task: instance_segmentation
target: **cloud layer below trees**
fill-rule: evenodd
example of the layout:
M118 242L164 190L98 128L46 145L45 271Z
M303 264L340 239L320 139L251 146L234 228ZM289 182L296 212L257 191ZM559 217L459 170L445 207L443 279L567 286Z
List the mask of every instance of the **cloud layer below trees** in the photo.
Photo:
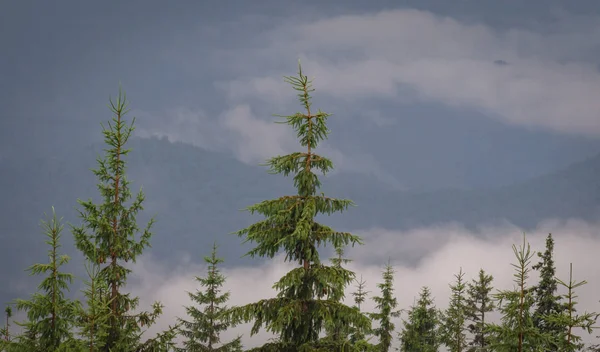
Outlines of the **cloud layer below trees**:
M422 286L430 286L438 308L446 308L450 291L448 287L461 267L469 280L477 275L480 267L494 276L494 288L509 289L513 287L513 269L510 264L515 262L512 245L522 243L523 230L508 224L502 227L489 227L470 232L456 223L440 226L417 229L404 232L381 229L375 229L354 231L365 239L365 245L359 248L347 250L347 256L354 261L348 266L366 280L371 296L378 293L376 285L381 279L381 272L386 261L390 259L396 270L395 279L396 296L401 308L409 308ZM543 251L547 234L552 231L555 242L555 260L558 278L568 280L569 263L573 263L575 281L587 280L588 284L578 290L579 311L600 311L600 274L597 257L600 252L600 223L587 223L575 220L565 222L549 221L541 223L535 231L526 235L533 251ZM154 332L166 327L174 322L176 316L185 317L184 305L190 304L186 291L193 292L199 287L194 280L194 276L205 276L206 268L202 260L204 253L182 258L178 267L173 271L166 271L159 258L144 257L136 265L134 269L136 283L130 286L133 292L141 297L142 308L157 300L165 304L165 313L158 324L148 332ZM227 277L225 289L231 291L230 305L241 305L274 296L275 292L270 286L292 267L279 257L258 267L227 267L222 270ZM224 340L239 334L244 334L244 341L248 347L259 344L270 337L264 332L249 338L249 325L242 325L232 329L222 336ZM373 301L367 301L364 307L366 311L373 311ZM530 284L537 281L537 273L532 271ZM582 332L585 342L595 337ZM348 291L348 303L351 303L352 286ZM537 254L531 263L537 263ZM402 326L399 320L396 327Z

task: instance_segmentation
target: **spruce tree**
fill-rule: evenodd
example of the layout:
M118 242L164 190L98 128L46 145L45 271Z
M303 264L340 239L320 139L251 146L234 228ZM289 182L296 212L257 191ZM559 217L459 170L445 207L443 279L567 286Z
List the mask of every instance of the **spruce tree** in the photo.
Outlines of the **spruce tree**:
M546 240L546 247L544 253L537 253L541 260L531 268L540 272L540 277L538 285L534 288L535 308L533 315L533 321L534 325L540 332L555 336L561 333L561 327L551 323L547 320L547 316L560 314L565 307L561 302L561 298L557 293L558 284L555 275L556 270L553 259L554 241L550 233ZM554 346L547 346L547 351L558 351L558 347Z
M466 350L467 344L465 331L467 330L465 326L467 315L467 311L466 292L467 286L463 279L464 279L464 274L461 268L458 274L455 275L456 280L454 285L450 285L451 294L449 306L443 318L441 329L442 333L442 339L445 345L449 348L450 352L461 352Z
M371 337L367 338L367 334L370 333L369 329L355 327L350 328L350 344L354 347L355 351L374 351L376 346L370 343ZM366 281L364 281L361 274L360 280L355 279L356 283L357 281L356 291L352 292L351 294L355 303L353 307L359 312L361 312L361 305L365 302L367 297L370 292L366 290Z
M4 327L0 329L0 351L5 352L3 351L8 351L9 346L11 341L10 334L10 320L12 317L12 309L9 304L5 309L5 317L6 321Z
M438 337L440 318L440 313L435 306L428 287L423 287L419 295L416 305L411 306L408 312L408 319L404 321L404 327L400 334L400 346L399 351L404 352L437 352L441 344L439 336Z
M512 264L515 270L514 279L516 286L513 290L504 290L494 295L501 313L502 313L501 324L488 324L488 330L491 336L491 341L490 345L493 351L504 352L544 351L550 340L550 336L542 333L534 326L532 310L534 303L534 299L531 287L528 286L528 280L531 269L530 265L533 254L524 234L522 245L518 248L513 244L513 251L517 260L517 264Z
M352 205L352 201L327 197L322 193L318 193L321 184L316 172L327 173L334 167L330 160L313 152L320 142L330 133L326 125L328 114L321 111L313 112L311 105L312 82L304 75L299 64L298 77L285 77L286 81L295 89L306 112L282 117L296 132L301 144L307 150L272 158L267 162L271 173L294 174L294 185L298 193L264 201L247 208L250 213L265 216L263 220L237 232L246 242L255 243L255 247L246 254L252 257L263 257L272 258L282 250L285 254L285 261L298 263L298 267L285 274L273 287L279 292L275 298L264 299L232 310L233 320L254 321L251 333L256 334L262 327L278 336L278 340L264 345L256 350L270 351L337 351L351 348L345 343L323 343L319 337L327 321L336 320L345 325L364 327L370 326L370 319L355 309L347 306L337 300L340 289L353 281L354 273L349 270L324 265L319 258L319 248L329 243L335 248L362 243L359 237L346 232L337 231L314 220L317 214L329 214L346 210Z
M387 352L390 350L392 343L392 335L395 329L395 325L392 321L392 318L396 318L400 316L401 311L397 309L398 305L397 299L394 296L393 278L394 272L393 268L388 261L382 276L383 281L376 286L381 290L381 296L376 296L372 298L376 304L376 309L379 311L370 314L372 319L378 321L379 325L376 329L373 330L373 334L379 339L377 350L383 352Z
M364 281L362 276L361 274L360 280L356 280L357 282L357 290L351 293L354 298L355 305L359 311L360 311L362 303L364 303L366 299L366 298L370 292L365 290L366 286L366 281Z
M330 341L336 343L342 343L348 339L352 327L344 324L348 322L337 320L329 320L325 322L325 328L326 336L324 341ZM335 250L336 256L330 259L333 268L340 270L344 270L343 265L351 262L352 260L344 258L344 249L338 246ZM335 301L340 302L344 299L345 282L339 282L340 286L334 291L330 298Z
M38 286L38 292L34 293L29 300L21 299L16 299L16 309L27 312L27 322L16 322L25 329L17 344L23 348L32 351L36 350L43 351L65 351L74 346L74 340L72 330L74 323L75 314L78 308L78 303L65 297L73 278L72 274L61 272L61 267L70 261L68 256L59 254L61 233L63 229L61 219L57 219L54 209L52 207L52 218L48 221L42 221L42 226L47 237L46 243L50 246L48 251L49 263L36 263L27 269L31 275L47 275ZM32 335L36 337L31 340Z
M557 278L558 283L567 289L567 293L563 296L566 301L563 309L553 312L548 316L544 316L544 319L560 330L554 335L557 351L566 352L580 351L584 346L580 336L574 334L573 329L578 328L582 329L588 333L592 333L593 326L597 320L600 314L593 312L586 312L580 315L576 315L577 296L574 290L586 284L587 281L574 282L573 277L573 269L571 262L568 284Z
M8 305L5 309L6 322L5 325L2 336L3 336L5 341L9 342L10 340L10 320L12 317L12 308Z
M93 172L98 179L98 189L103 201L97 204L91 200L78 202L83 209L78 211L83 223L80 227L72 227L76 247L81 251L88 262L96 261L101 267L98 277L108 288L107 296L110 303L107 331L102 333L103 337L101 342L104 351L133 351L149 344L140 344L142 329L153 324L162 312L162 305L157 302L153 304L151 312L134 313L140 299L122 291L132 270L123 265L128 262L135 262L137 257L150 245L152 218L137 238L140 230L136 221L137 214L142 210L145 197L141 189L134 199L126 175L126 157L130 151L125 146L134 130L135 117L130 125L125 122L124 116L127 112L127 103L125 95L120 90L116 102L110 101L110 109L114 115L107 128L102 124L104 139L106 146L104 158L97 158L98 166ZM159 347L157 342L153 346L164 349L170 342ZM172 328L162 336L172 335ZM150 342L162 340L153 338Z
M196 279L205 290L194 293L188 292L189 296L193 302L204 306L203 311L194 306L186 307L187 314L191 319L189 320L179 319L181 326L180 332L185 339L184 344L185 348L179 350L181 351L206 351L233 352L242 351L241 340L241 336L227 343L221 343L220 338L220 333L226 330L229 326L224 314L227 310L225 303L229 300L230 292L220 293L223 285L226 279L220 272L218 264L223 262L223 259L217 257L217 247L214 243L210 258L205 256L204 260L208 265L206 278L195 277Z
M81 308L78 314L77 324L79 329L79 333L83 339L81 343L83 351L96 352L103 351L109 329L110 309L111 305L107 282L100 279L99 275L101 268L97 261L98 255L95 251L92 256L93 260L84 264L88 277L88 281L83 281L86 287L83 291L87 304L86 308Z
M493 276L486 274L484 270L480 269L477 279L473 279L468 285L467 309L466 309L468 325L467 328L473 337L469 344L469 352L483 351L489 344L487 337L486 329L487 324L486 320L487 314L493 311L495 307L493 300L491 296Z

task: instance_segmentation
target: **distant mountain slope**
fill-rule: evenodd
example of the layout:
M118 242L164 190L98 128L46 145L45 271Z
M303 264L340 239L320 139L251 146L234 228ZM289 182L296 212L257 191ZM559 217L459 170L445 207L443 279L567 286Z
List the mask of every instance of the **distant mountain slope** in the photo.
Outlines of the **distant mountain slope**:
M574 217L588 220L597 219L600 212L600 154L584 161L574 164L567 168L551 174L514 185L495 189L467 191L461 190L448 190L429 192L397 192L369 193L366 187L356 187L336 190L335 194L342 194L356 201L361 207L361 212L351 217L352 227L382 226L392 228L407 228L451 221L458 221L470 227L480 224L506 220L525 228L535 227L541 220L552 218L564 219ZM344 187L343 182L338 187Z
M261 200L293 192L291 178L268 174L265 167L245 165L226 155L202 150L192 146L159 139L136 139L131 140L132 152L129 157L129 174L133 190L143 186L147 199L141 221L147 220L150 215L156 214L152 252L162 258L177 257L184 251L198 258L206 254L213 241L218 240L229 265L256 262L239 259L245 250L239 238L227 234L243 227L256 219L239 210ZM474 191L451 190L428 192L392 192L368 177L354 174L337 174L325 178L322 191L327 195L354 200L358 207L329 218L326 222L341 229L363 229L375 226L396 229L403 229L457 220L469 226L505 219L526 228L534 226L542 219L575 217L594 220L600 208L600 154L561 171L516 185L498 189ZM2 186L2 197L0 201L0 276L4 278L26 277L21 269L45 257L44 241L38 225L43 212L49 212L53 204L59 216L78 224L75 211L76 199L97 198L96 180L89 169L95 167L95 158L104 146L98 145L85 149L73 149L59 155L49 155L35 160L24 160L14 157L0 160L0 179ZM65 251L73 253L71 236L67 226L64 233ZM0 289L0 299L6 298L10 287ZM77 254L74 258L74 268L80 259Z

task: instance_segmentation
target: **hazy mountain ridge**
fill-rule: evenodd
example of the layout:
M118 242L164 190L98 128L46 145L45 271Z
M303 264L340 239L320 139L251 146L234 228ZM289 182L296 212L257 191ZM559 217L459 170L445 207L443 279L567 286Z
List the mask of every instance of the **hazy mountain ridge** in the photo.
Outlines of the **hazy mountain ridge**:
M225 154L206 151L183 143L171 143L164 139L144 139L134 138L129 145L133 150L128 159L129 175L133 192L143 188L146 195L145 210L139 218L140 223L156 215L152 252L160 258L177 257L184 251L199 259L206 254L213 241L217 239L228 265L257 263L255 261L238 259L245 251L240 239L230 233L251 223L251 217L241 209L256 202L292 192L292 180L278 175L269 175L265 167L246 165ZM461 222L468 227L505 220L526 228L534 226L543 219L575 217L588 220L597 219L600 207L600 154L555 173L511 186L487 190L445 190L426 192L392 192L367 176L355 174L337 174L324 178L322 191L332 197L352 199L362 209L327 218L326 223L342 230L377 228L404 229L452 221ZM78 225L75 208L77 199L98 198L95 177L89 169L96 167L95 157L102 153L103 145L97 144L89 148L72 149L66 154L27 160L7 157L0 162L0 173L5 189L1 203L0 239L8 246L0 260L0 276L26 281L26 274L20 270L43 259L46 252L38 222L44 212L49 213L53 204L58 215ZM63 234L64 250L70 254L74 253L71 236L67 225ZM7 298L8 291L0 292L0 298ZM75 252L73 262L81 260Z

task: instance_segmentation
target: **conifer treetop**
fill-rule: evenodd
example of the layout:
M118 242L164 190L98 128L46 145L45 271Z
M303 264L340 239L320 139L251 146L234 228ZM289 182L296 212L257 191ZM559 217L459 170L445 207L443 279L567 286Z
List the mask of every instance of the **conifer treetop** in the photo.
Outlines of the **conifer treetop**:
M180 351L208 351L233 352L242 350L241 341L241 337L238 337L227 343L221 343L220 334L229 327L225 314L228 308L224 305L229 300L230 292L221 293L221 289L226 279L224 275L220 273L218 265L223 262L222 258L217 257L217 246L215 242L210 256L205 256L204 261L208 264L206 277L196 277L196 279L205 290L203 291L199 290L194 293L188 292L190 299L195 303L204 306L203 309L195 306L186 307L187 315L191 318L188 320L182 319L178 319L181 325L180 332L186 339L184 343L185 348Z
M494 350L510 352L515 351L519 352L528 351L545 346L549 343L551 336L542 332L534 326L532 309L535 303L531 288L528 284L529 274L531 270L531 260L535 253L531 251L530 244L525 240L527 235L523 234L523 243L518 247L513 244L512 248L517 262L510 265L514 268L514 278L515 288L511 290L502 290L495 294L499 309L502 314L501 324L489 324L487 331L490 333L490 347Z
M398 305L397 299L394 295L394 289L393 285L394 275L394 270L389 260L388 261L382 274L383 281L377 284L377 286L380 290L382 296L376 296L372 298L376 305L377 312L369 314L371 318L379 322L379 327L373 330L374 335L378 337L379 339L378 349L383 352L386 352L390 350L392 342L392 334L395 328L395 324L392 322L392 318L396 318L400 316L401 310L397 309Z
M466 292L467 286L464 280L464 273L460 267L459 273L454 275L456 279L454 283L449 285L451 290L451 296L449 301L449 305L442 319L441 330L442 339L451 352L460 352L464 351L467 344L466 335L465 333L467 329L465 325L467 314Z
M370 292L365 289L366 287L366 282L361 275L360 279L355 280L357 284L356 287L356 291L355 291L350 294L354 297L354 301L357 308L359 311L361 308L361 304L365 302L366 298Z
M120 88L116 102L109 98L109 107L113 115L106 128L102 123L104 140L106 147L104 156L97 158L98 168L92 170L98 180L98 188L102 201L97 204L91 200L78 202L82 208L78 213L84 224L72 227L76 246L84 255L88 261L95 262L100 265L97 279L108 287L108 299L110 306L105 342L105 349L122 350L133 350L147 346L165 346L166 342L173 334L173 327L140 345L140 337L142 330L155 322L162 312L163 306L156 301L152 306L152 311L133 314L139 303L139 299L121 291L131 270L125 266L125 262L134 262L144 249L150 246L151 228L154 222L153 217L144 228L140 229L136 220L137 214L143 210L144 195L141 189L134 198L129 186L129 182L126 175L126 163L125 158L130 151L126 145L134 130L135 117L129 125L123 117L129 110L125 93Z
M330 115L319 110L315 114L311 105L312 82L303 73L299 64L298 77L284 77L297 92L305 112L286 116L276 115L285 118L279 123L286 123L295 130L300 143L306 150L272 158L267 161L270 173L287 175L294 174L293 181L298 194L282 196L276 199L266 200L246 208L251 213L261 214L265 219L235 233L241 237L245 237L244 243L249 242L256 245L246 255L272 258L282 250L285 254L285 261L298 263L299 267L293 269L272 286L278 291L277 298L267 299L241 307L235 307L232 311L233 320L254 321L252 334L257 333L263 324L267 330L279 335L279 340L275 343L276 349L294 351L298 348L313 350L319 343L319 335L328 320L336 319L345 324L360 326L370 326L368 317L338 301L343 294L341 290L354 280L354 273L338 265L326 266L320 260L318 248L329 244L336 248L363 243L360 238L350 233L337 231L314 220L318 214L330 214L347 210L353 203L349 200L331 198L317 192L321 184L315 170L325 174L334 167L330 160L313 152L319 143L328 136L327 119Z
M16 322L25 329L26 335L35 336L35 340L26 337L22 337L19 342L22 346L36 344L52 351L57 350L64 344L73 342L72 328L74 315L79 308L78 302L64 297L74 277L71 273L62 272L60 268L69 261L68 255L59 255L61 233L64 227L61 222L63 218L57 219L54 207L52 207L52 216L49 221L42 220L42 227L47 238L45 242L48 246L48 263L36 263L27 269L31 275L46 275L38 287L38 292L34 293L30 299L16 299L16 309L26 312L28 320L22 323Z

